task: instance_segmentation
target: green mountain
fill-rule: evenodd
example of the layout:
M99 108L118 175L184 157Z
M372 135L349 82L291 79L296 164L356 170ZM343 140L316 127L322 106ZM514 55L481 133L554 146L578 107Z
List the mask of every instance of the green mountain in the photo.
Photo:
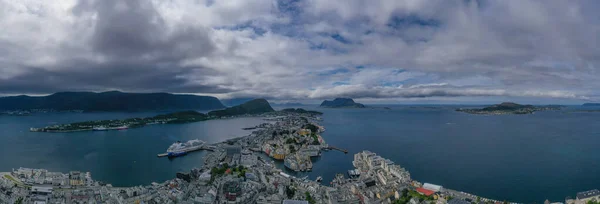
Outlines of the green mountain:
M321 103L320 107L335 108L364 108L366 107L362 104L354 102L353 99L347 98L337 98L332 101L330 101L326 100Z
M209 116L220 117L228 116L232 116L248 114L259 114L269 112L273 112L274 110L270 105L267 100L263 99L254 99L252 100L244 103L240 105L231 107L221 110L212 111L208 113Z
M25 95L9 97L0 97L0 110L20 110L43 109L52 109L61 111L70 110L81 110L90 112L97 111L126 111L124 112L139 111L174 110L179 109L191 109L206 110L223 108L225 107L217 98L209 96L183 95L164 93L126 93L115 91L97 93L93 92L61 92L46 96L25 96Z

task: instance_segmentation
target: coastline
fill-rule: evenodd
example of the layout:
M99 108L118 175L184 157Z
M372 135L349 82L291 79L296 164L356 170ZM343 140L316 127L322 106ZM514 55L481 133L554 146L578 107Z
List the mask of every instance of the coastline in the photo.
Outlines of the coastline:
M245 135L247 136L242 136L235 138L229 139L221 142L215 143L213 144L225 144L230 141L235 140L248 139L252 139L252 135ZM127 188L131 188L129 187L124 187ZM168 181L167 181L165 182L170 182ZM299 179L298 177L297 179ZM449 188L448 190L450 190Z

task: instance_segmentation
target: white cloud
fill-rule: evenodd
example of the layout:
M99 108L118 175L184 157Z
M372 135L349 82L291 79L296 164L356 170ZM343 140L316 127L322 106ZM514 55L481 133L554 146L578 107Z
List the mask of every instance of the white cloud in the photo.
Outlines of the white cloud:
M18 1L0 0L0 27L5 29L0 34L0 84L2 93L46 93L68 89L101 91L115 88L127 91L162 91L210 94L222 97L267 97L283 99L315 99L349 96L357 98L481 97L494 96L585 99L598 94L600 74L597 70L600 43L596 35L600 30L597 10L600 5L593 1L540 1L534 0L500 1L382 0L373 1L357 0L309 0L296 2L267 0L198 1L194 0L154 1L91 0L71 1ZM112 81L90 80L97 76L110 76L111 72L123 74ZM38 80L40 75L52 77L56 80ZM127 80L128 76L138 80Z

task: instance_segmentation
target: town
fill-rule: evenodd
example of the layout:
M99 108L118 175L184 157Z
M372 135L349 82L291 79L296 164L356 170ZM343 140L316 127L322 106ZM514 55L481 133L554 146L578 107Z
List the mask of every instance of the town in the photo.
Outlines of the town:
M264 117L267 122L257 126L250 135L229 140L211 145L215 148L205 156L203 164L187 172L177 173L173 179L160 183L153 183L147 186L119 187L93 180L90 172L73 171L66 173L52 172L42 169L19 168L8 172L0 173L0 203L144 203L148 204L169 203L256 203L263 204L368 203L453 204L486 203L503 204L508 202L480 197L429 183L423 183L412 179L408 170L388 159L382 157L371 151L362 151L355 154L352 163L354 169L338 173L329 185L322 185L320 181L295 177L276 167L275 160L283 160L286 168L293 171L310 171L312 167L311 158L321 156L321 151L336 150L346 153L343 149L329 146L320 134L326 129L318 124L320 119L315 113L295 112L278 112ZM574 199L568 198L563 203L572 204L596 203L600 198L600 191L592 190L579 193Z

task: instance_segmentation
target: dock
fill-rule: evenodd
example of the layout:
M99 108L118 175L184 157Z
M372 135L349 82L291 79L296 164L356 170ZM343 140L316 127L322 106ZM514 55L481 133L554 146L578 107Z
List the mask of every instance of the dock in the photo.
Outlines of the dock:
M186 153L197 151L203 150L212 151L213 151L217 148L213 146L201 146L201 147L193 149L186 151ZM157 154L157 157L164 157L168 156L168 153L160 153L162 154Z
M333 146L329 146L324 148L325 149L332 150L336 150L344 153L346 154L349 152L345 149L340 148Z

